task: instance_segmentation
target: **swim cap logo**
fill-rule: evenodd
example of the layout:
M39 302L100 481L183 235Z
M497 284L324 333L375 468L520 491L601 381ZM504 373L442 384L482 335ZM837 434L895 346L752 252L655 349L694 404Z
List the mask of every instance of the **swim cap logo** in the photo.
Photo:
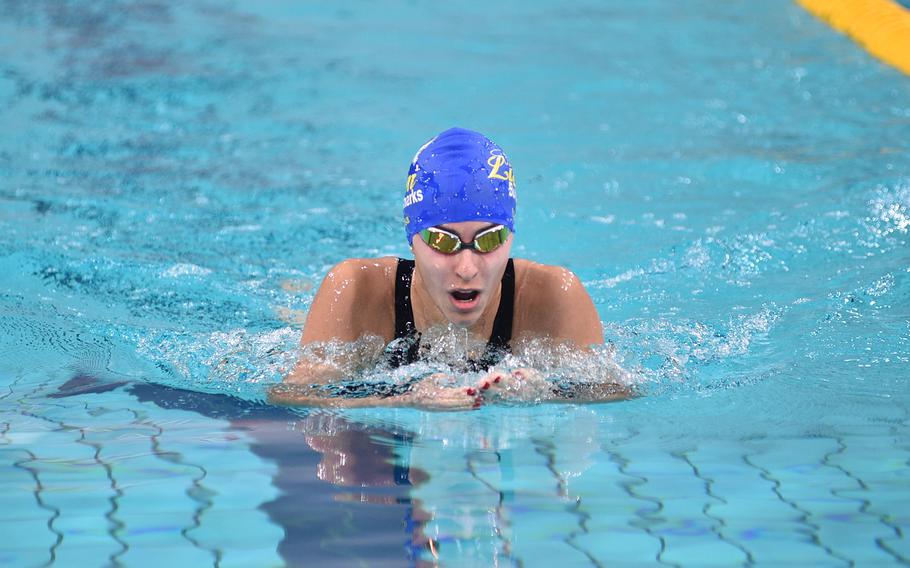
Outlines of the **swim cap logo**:
M404 207L407 207L416 203L423 201L423 194L421 189L413 190L416 183L417 174L415 173L408 176L406 184L406 195L404 199Z
M506 157L498 150L491 150L488 164L491 168L491 172L488 176L489 179L495 179L504 180L509 182L509 196L516 200L517 197L515 189L515 184L513 170L507 162ZM500 174L500 171L504 165L509 167Z

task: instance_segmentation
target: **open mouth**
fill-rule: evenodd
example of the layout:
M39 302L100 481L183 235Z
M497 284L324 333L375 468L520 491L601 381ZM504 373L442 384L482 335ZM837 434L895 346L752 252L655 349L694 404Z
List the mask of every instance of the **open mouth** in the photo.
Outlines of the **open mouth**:
M456 301L463 302L469 302L474 300L479 294L479 292L475 290L457 290L450 293Z
M469 311L474 309L478 304L478 298L481 293L477 290L455 290L450 293L454 307L460 311Z

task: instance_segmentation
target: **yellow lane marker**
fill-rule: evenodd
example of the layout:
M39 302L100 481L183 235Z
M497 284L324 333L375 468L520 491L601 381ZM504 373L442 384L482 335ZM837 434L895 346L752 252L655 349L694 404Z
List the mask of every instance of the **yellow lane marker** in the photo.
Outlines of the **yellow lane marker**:
M910 75L910 11L892 0L796 0L796 2L817 17L848 36L865 48L870 54Z

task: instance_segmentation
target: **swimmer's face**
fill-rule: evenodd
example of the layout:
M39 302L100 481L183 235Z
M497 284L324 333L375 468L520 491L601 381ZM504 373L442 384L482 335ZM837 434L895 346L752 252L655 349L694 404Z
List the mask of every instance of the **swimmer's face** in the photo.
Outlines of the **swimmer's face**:
M479 253L465 248L453 254L444 254L429 247L418 234L414 236L412 243L416 266L424 288L437 308L448 321L459 326L470 327L478 321L497 292L510 255L512 239L511 233L503 245L488 253ZM497 224L480 221L441 224L439 228L459 236L463 242L471 242L478 233Z

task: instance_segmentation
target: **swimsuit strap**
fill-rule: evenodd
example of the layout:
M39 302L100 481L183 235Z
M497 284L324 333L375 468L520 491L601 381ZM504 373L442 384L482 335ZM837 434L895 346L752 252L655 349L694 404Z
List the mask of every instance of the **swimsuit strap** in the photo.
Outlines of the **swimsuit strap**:
M416 362L418 358L420 337L415 325L410 294L411 282L415 264L413 260L399 258L396 271L395 292L395 337L386 350L387 361L392 368L396 368Z
M401 339L415 334L416 330L410 294L411 282L415 264L414 260L403 259L399 258L396 271L395 294L395 339Z
M503 350L508 350L512 334L512 329L514 309L515 272L513 259L509 258L501 283L501 297L499 306L494 320L492 332L488 345L492 348Z

